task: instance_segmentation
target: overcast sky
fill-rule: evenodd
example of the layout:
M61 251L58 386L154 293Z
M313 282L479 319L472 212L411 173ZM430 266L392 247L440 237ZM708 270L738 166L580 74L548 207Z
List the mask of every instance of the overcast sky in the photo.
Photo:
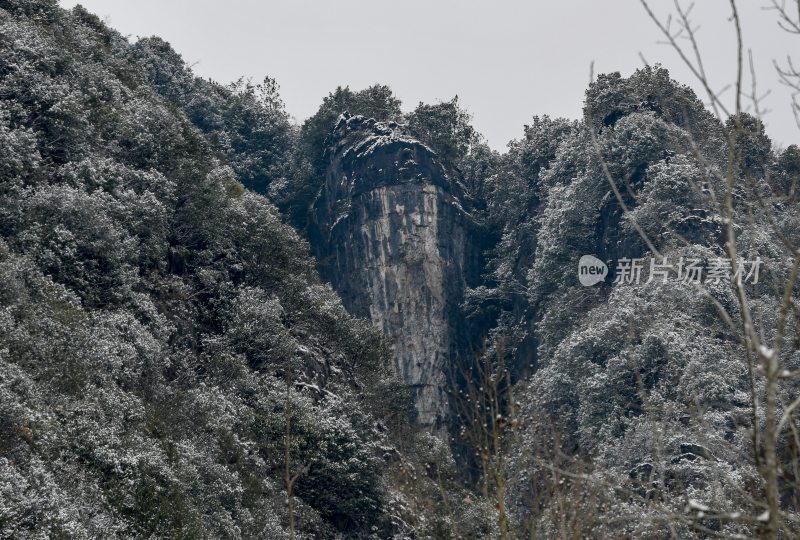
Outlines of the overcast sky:
M159 36L170 42L199 75L227 83L243 75L259 82L266 74L277 79L289 113L299 122L315 112L323 98L339 84L356 90L377 82L390 85L408 111L420 101L434 103L458 95L462 104L474 115L474 124L494 148L503 149L508 141L521 135L523 126L534 115L579 117L592 61L596 72L620 71L626 76L642 64L640 53L651 63L661 62L676 79L701 90L672 49L656 42L661 38L637 0L491 0L335 0L135 0L61 0L65 8L81 3L127 36ZM760 91L773 90L763 104L772 111L763 116L770 136L783 146L800 141L800 134L790 110L790 92L779 84L772 64L800 46L800 36L788 36L778 29L774 12L762 10L769 0L740 0L746 46L752 49ZM702 0L693 12L707 69L717 91L735 79L734 31L727 0ZM663 15L672 2L653 1Z

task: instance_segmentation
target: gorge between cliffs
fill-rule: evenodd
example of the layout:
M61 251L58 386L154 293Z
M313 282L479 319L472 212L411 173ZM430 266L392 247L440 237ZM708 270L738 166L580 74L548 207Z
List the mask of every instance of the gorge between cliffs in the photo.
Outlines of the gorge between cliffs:
M334 87L298 121L283 102L295 98L272 77L223 83L201 76L165 38L125 35L86 8L52 0L0 0L0 538L429 540L566 538L800 538L800 147L778 142L756 107L746 108L748 79L744 41L751 27L734 0L711 10L716 28L738 39L736 100L706 92L717 85L675 79L686 72L655 64L594 75L584 88L557 90L576 99L571 119L519 110L517 134L505 145L491 147L460 97L405 105L388 84ZM290 71L315 81L377 66L401 81L425 65L443 78L462 21L449 12L435 25L433 3L417 10L358 0L332 3L268 2L210 3L157 19L197 35L195 17L239 15L236 26L217 21L202 37L229 67L245 59L252 70L299 55L308 39L319 73L295 61ZM555 74L534 72L536 85L515 90L497 83L504 55L492 55L492 77L474 72L473 55L506 39L478 40L468 37L468 84L487 89L494 107L551 86ZM679 1L671 18L643 10L674 48L691 43L668 31L680 22L685 36L696 30ZM796 37L799 12L776 2L760 13ZM289 28L293 38L271 48L227 54L240 37L272 39ZM405 73L386 58L392 49L406 62L409 49L432 36L442 48L412 57ZM102 9L127 8L130 17L172 3L104 1ZM622 24L587 24L603 36L586 47L599 50ZM784 86L800 90L800 76L790 63L777 71ZM376 39L360 17L372 9L385 9ZM532 51L546 61L572 49L548 45ZM542 34L525 26L509 55ZM476 13L474 3L457 2L459 13ZM526 60L512 66L515 76L531 69ZM576 38L571 26L560 29L560 40ZM300 33L311 20L321 31Z

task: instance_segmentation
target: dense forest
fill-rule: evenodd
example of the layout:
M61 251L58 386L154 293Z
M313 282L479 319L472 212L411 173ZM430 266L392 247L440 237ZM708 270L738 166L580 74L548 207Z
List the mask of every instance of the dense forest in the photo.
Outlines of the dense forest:
M489 148L457 98L406 110L387 85L332 90L312 117L297 125L286 112L276 81L221 83L197 77L172 46L157 37L128 40L81 7L63 11L54 0L0 0L0 538L619 538L794 537L800 533L800 426L793 414L800 389L800 293L795 285L800 264L800 148L773 146L760 119L739 109L719 116L660 66L645 66L627 78L616 73L597 75L586 91L581 120L534 116L503 154ZM387 316L390 307L370 306L346 292L332 258L351 247L375 276L387 276L371 247L336 229L379 211L373 202L357 207L359 193L401 183L408 203L435 200L438 220L459 219L446 252L462 258L445 272L442 309L446 371L438 380L447 396L435 426L419 421L419 394L397 363ZM597 287L578 283L578 260L589 253L612 269ZM612 270L643 260L640 282L624 279ZM704 280L683 279L684 262L706 272ZM655 273L668 260L680 279ZM330 200L350 180L348 200Z

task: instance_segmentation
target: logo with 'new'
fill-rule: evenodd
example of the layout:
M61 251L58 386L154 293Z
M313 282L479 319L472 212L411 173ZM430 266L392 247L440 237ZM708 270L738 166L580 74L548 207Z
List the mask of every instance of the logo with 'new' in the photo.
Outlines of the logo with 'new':
M605 280L608 273L608 267L606 263L592 255L585 255L580 258L578 265L578 279L583 286L592 286Z

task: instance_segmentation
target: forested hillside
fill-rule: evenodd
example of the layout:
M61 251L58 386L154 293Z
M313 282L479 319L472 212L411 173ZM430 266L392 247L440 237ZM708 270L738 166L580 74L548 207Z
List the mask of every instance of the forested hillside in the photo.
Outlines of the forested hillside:
M712 116L688 88L671 81L664 69L646 68L625 79L615 75L601 76L587 89L583 124L537 117L503 160L500 172L490 182L490 206L504 229L493 271L496 286L474 291L473 303L486 296L502 299L497 335L514 336L506 348L533 339L537 345L535 374L516 388L522 426L509 445L509 476L517 518L525 521L531 503L558 507L528 526L541 533L564 527L583 535L647 537L686 536L693 530L729 535L757 533L762 484L765 408L765 373L772 368L760 362L774 353L777 327L787 337L780 366L786 374L798 368L798 311L791 278L797 255L786 247L800 245L800 209L796 195L796 147L773 149L760 121L744 113L723 125ZM782 468L781 497L794 525L797 450L785 432L776 445ZM576 261L586 253L608 262L613 271L599 287L585 287L576 281ZM742 345L740 291L763 343L757 352ZM798 383L788 378L774 393L782 409L797 397ZM568 488L548 500L556 478L548 463L563 467ZM627 280L621 265L642 258L641 280ZM726 213L726 179L733 178L732 214ZM729 262L736 252L741 291ZM735 222L735 244L731 244L726 229L729 222ZM703 271L697 281L687 273L691 264ZM525 312L527 327L508 315ZM750 273L757 258L761 267L757 279ZM671 265L664 275L658 264ZM737 169L728 169L730 154Z
M397 533L427 520L398 486L428 458L412 451L408 460L400 452L415 445L415 432L407 423L407 402L387 367L386 347L372 325L349 316L330 287L320 282L305 240L281 220L278 210L261 194L273 182L285 181L296 136L273 89L242 84L226 87L193 77L170 47L156 38L133 45L81 8L67 13L48 1L0 2L0 282L0 536L18 538L179 537L281 538L294 528L308 537ZM292 492L294 525L287 515L287 485ZM414 490L433 489L420 477ZM436 457L426 434L421 446Z
M173 48L159 37L128 40L81 7L66 12L54 0L0 0L0 538L617 538L794 537L800 531L797 408L800 339L797 279L800 262L800 149L773 145L760 119L739 109L719 114L660 66L645 66L627 78L615 73L597 76L588 87L581 120L534 117L503 154L489 148L457 98L406 110L388 86L333 89L313 116L297 124L287 115L276 80L223 84L197 77ZM580 284L579 261L586 254L607 265L609 271L593 287Z

